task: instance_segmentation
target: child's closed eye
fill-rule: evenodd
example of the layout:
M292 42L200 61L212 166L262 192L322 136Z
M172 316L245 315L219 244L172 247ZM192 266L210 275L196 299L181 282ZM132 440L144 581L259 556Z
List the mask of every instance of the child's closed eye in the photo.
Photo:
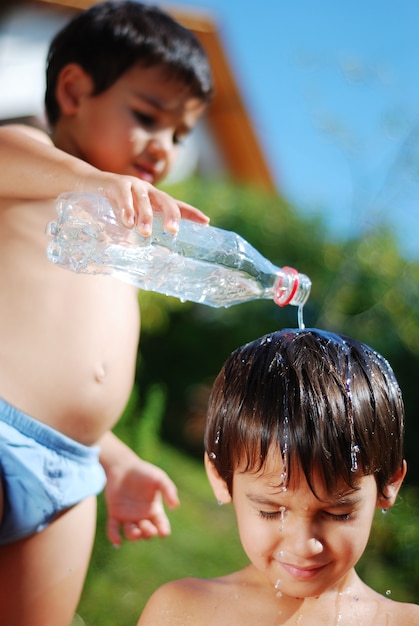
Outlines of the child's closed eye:
M259 516L263 519L277 519L283 515L284 515L284 511L281 509L277 511L259 511Z
M325 515L329 518L334 521L341 522L346 522L350 520L352 516L351 513L337 514L333 513L325 512Z
M324 516L328 519L338 522L347 522L352 518L352 514L350 513L337 514L335 513L324 512ZM262 519L273 520L280 518L284 515L284 510L280 509L276 511L264 511L260 510L259 515Z
M147 128L151 128L155 124L155 120L154 117L148 114L142 112L138 110L133 110L133 114L136 120L143 126Z

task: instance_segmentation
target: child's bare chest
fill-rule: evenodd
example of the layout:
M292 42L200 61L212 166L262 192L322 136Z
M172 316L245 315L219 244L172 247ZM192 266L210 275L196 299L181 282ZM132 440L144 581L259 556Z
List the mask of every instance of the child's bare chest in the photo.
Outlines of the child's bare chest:
M296 602L292 599L277 598L273 589L272 593L244 587L232 593L227 594L224 599L216 605L206 626L230 626L234 625L247 626L386 626L397 623L392 615L386 609L385 601L363 602L356 598L343 598L338 594L328 601L321 599L310 598L308 602Z

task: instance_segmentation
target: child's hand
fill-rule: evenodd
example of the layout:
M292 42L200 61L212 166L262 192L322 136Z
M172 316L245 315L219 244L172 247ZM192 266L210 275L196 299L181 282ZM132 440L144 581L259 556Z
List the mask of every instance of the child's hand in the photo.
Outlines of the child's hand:
M121 220L122 224L128 228L135 228L139 234L145 237L149 236L152 231L153 212L161 212L164 217L164 228L168 233L177 234L179 222L182 217L204 224L209 223L209 218L199 210L189 204L179 201L145 181L131 176L120 176L109 173L102 173L98 185L92 187L97 179L93 181L90 178L81 185L83 191L98 193L107 197L114 209L116 214Z
M55 147L44 132L19 125L10 125L0 128L0 156L4 162L0 182L0 192L3 197L12 198L24 198L34 200L52 200L64 192L84 192L100 194L108 198L122 224L129 228L135 227L141 236L150 236L152 229L153 211L161 212L164 217L164 227L167 232L176 234L181 216L205 224L210 220L199 210L183 202L179 201L145 181L133 176L121 175L101 171L90 164Z
M163 537L169 535L171 531L169 521L164 510L163 501L171 508L175 508L179 503L175 485L163 470L139 458L131 452L121 460L121 463L107 472L108 481L104 491L108 509L107 533L109 540L116 546L120 545L122 540L121 533L129 540L147 539L157 536Z

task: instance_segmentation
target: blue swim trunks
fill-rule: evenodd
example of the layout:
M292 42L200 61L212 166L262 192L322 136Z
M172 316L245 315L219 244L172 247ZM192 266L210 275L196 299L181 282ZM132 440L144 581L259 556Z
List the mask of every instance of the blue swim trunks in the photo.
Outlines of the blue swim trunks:
M0 398L0 478L4 493L4 509L3 518L0 523L0 545L9 543L41 531L53 521L57 514L78 503L89 496L98 494L104 487L106 480L105 472L99 461L99 448L95 446L85 446L23 413Z

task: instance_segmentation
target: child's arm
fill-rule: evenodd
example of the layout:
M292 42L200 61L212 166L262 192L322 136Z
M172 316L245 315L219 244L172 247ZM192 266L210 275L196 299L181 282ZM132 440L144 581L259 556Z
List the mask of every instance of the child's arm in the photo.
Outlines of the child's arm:
M82 160L71 155L55 147L44 132L28 127L11 125L0 127L0 167L2 175L0 179L0 198L12 198L26 200L53 199L63 192L72 191L99 193L108 198L125 226L131 227L135 226L139 233L145 236L150 235L153 210L163 212L165 228L169 232L176 232L179 220L181 216L206 224L209 220L201 211L185 203L178 201L145 181L135 177L103 172Z
M175 508L179 503L175 485L163 470L141 459L128 447L111 432L107 432L100 441L101 451L100 459L107 476L107 483L105 489L105 495L108 511L107 533L110 541L115 545L119 545L121 541L121 528L126 539L133 540L158 536L166 536L170 534L170 524L164 509L163 501L171 508Z

